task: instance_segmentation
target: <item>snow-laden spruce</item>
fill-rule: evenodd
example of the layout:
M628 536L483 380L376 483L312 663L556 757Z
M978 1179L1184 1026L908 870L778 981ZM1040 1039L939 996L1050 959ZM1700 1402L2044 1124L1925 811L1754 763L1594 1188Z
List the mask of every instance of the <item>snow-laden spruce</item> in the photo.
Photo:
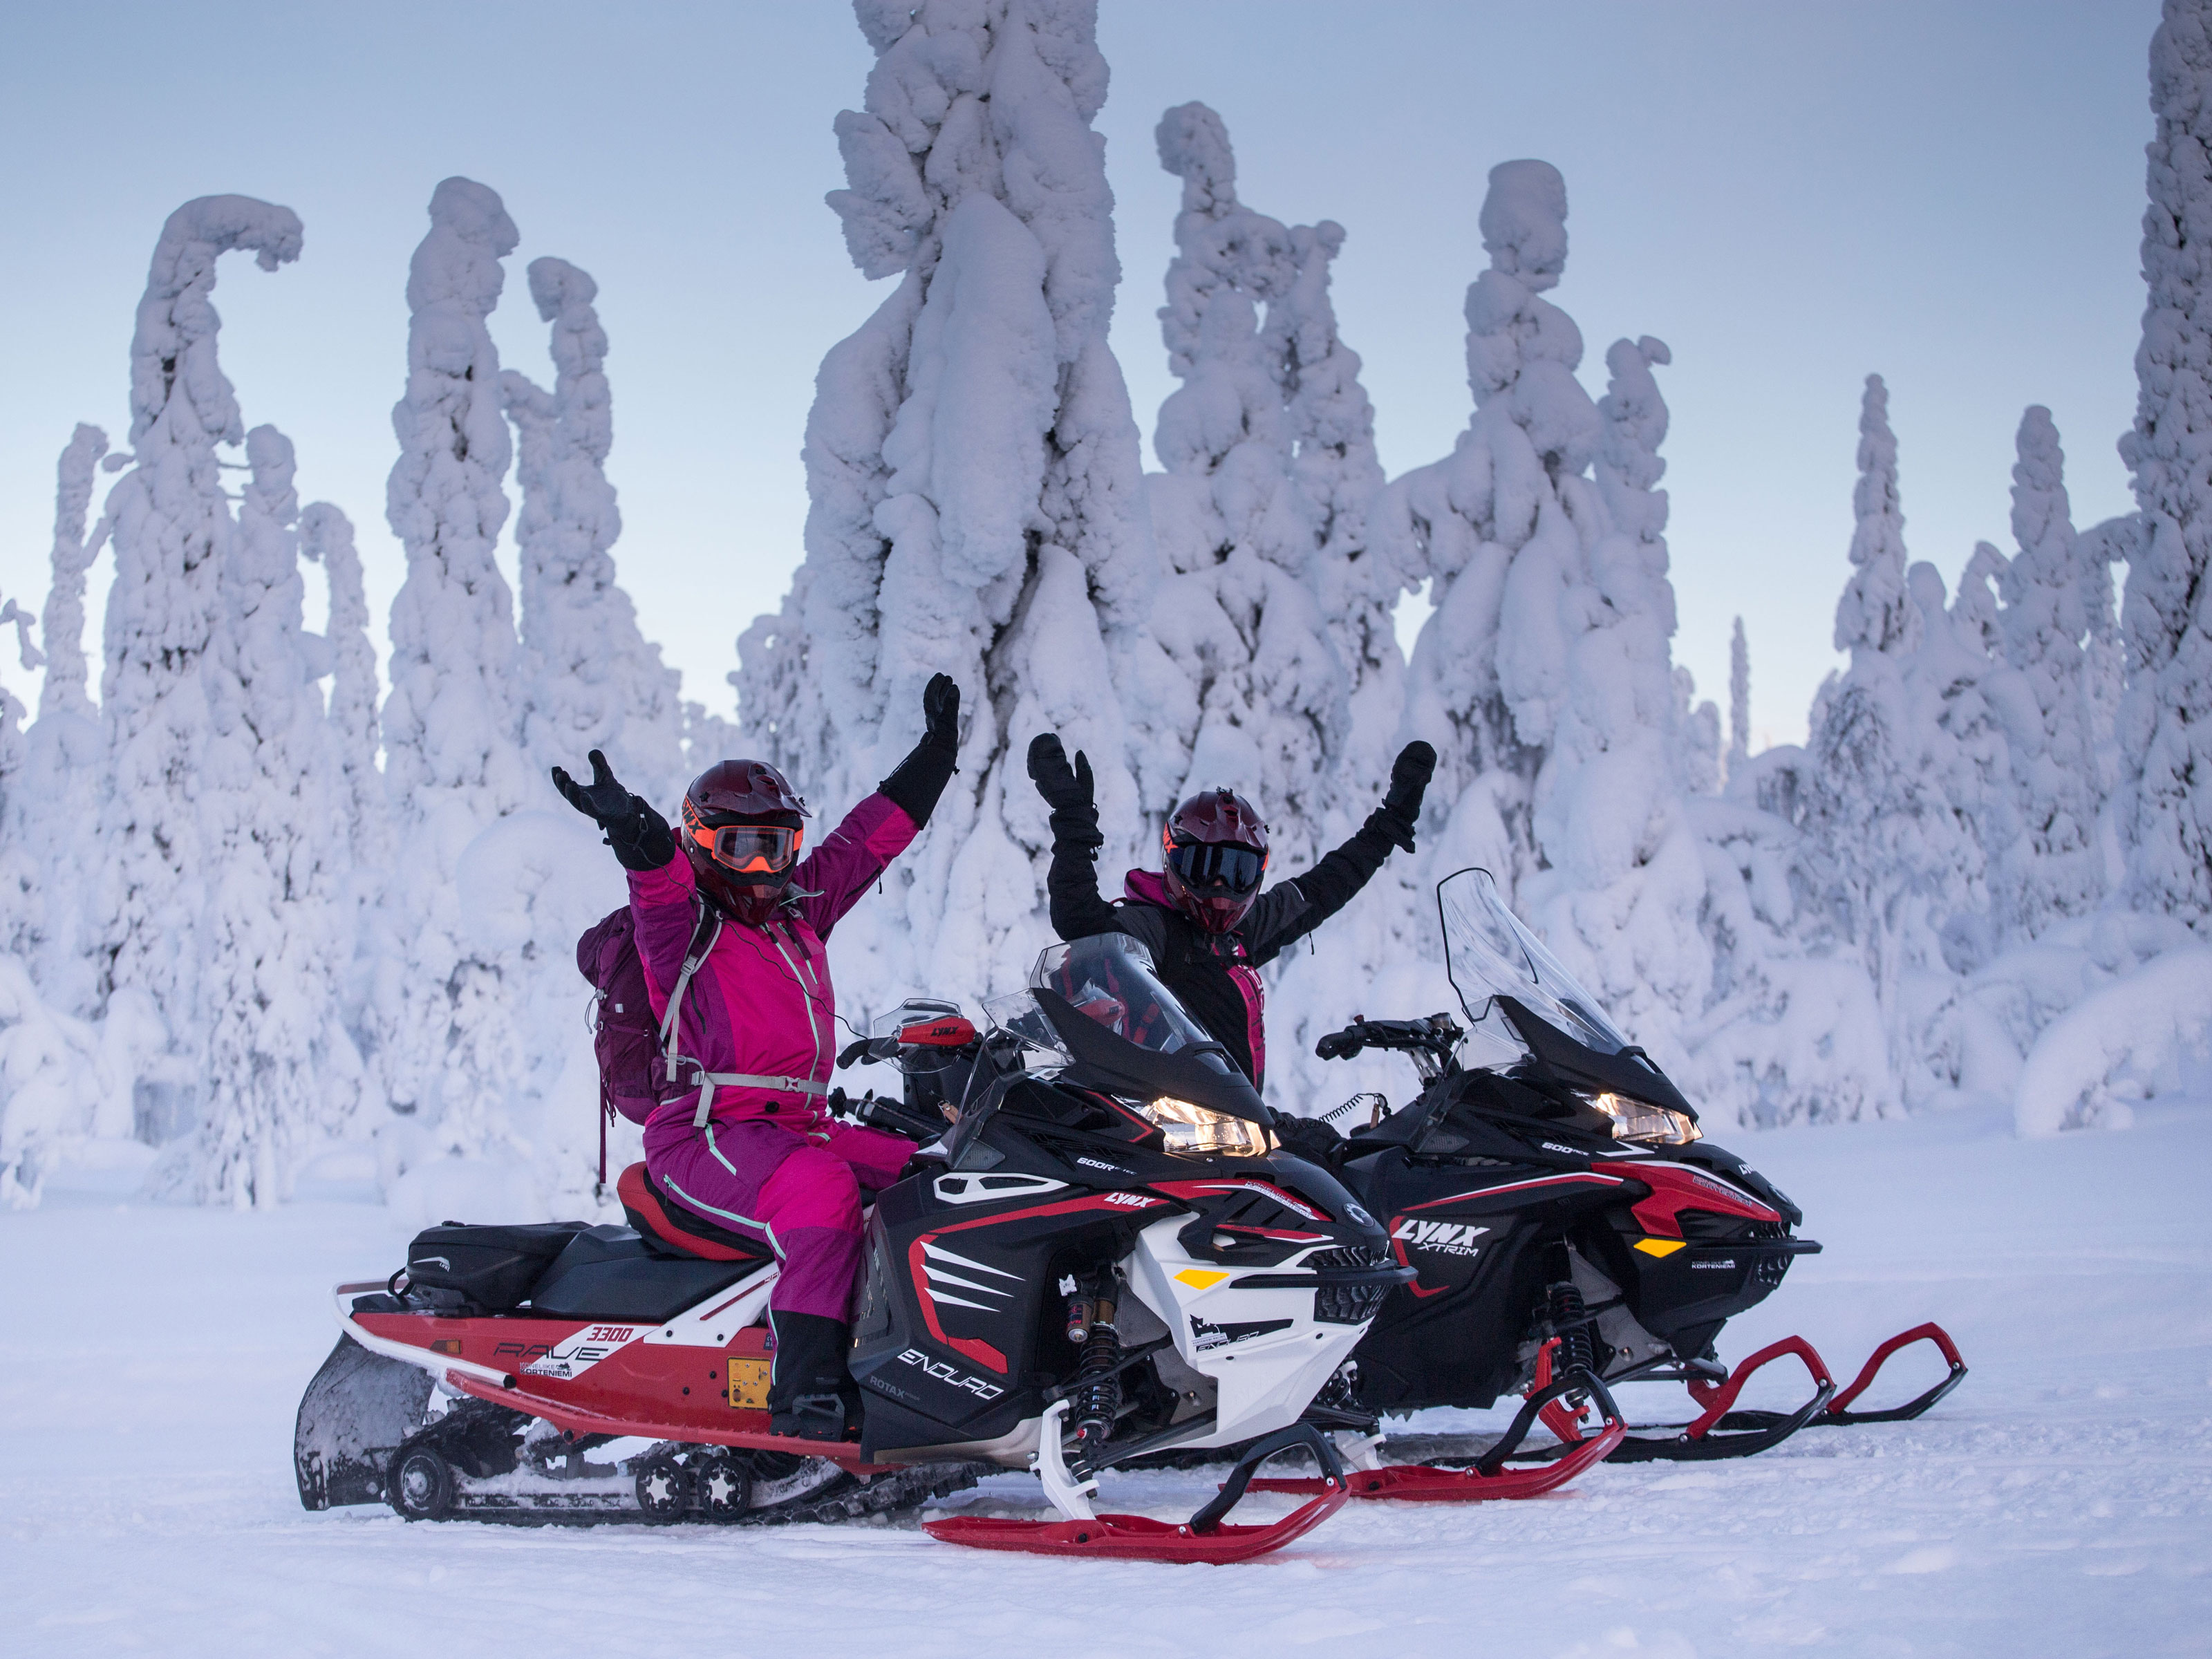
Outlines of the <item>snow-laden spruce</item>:
M1572 375L1583 346L1576 325L1541 295L1558 283L1566 256L1565 184L1554 167L1538 161L1513 161L1493 168L1479 222L1492 264L1470 287L1466 300L1468 376L1476 410L1450 455L1390 482L1370 520L1374 540L1402 571L1430 580L1434 611L1423 626L1408 669L1401 738L1424 738L1437 748L1439 762L1425 811L1420 887L1466 864L1490 869L1510 895L1536 863L1529 794L1542 751L1521 738L1500 676L1507 660L1519 654L1523 696L1544 678L1543 664L1563 664L1564 642L1551 628L1538 638L1508 643L1498 623L1509 571L1524 546L1542 537L1537 557L1557 586L1561 563L1578 551L1547 469L1580 472L1595 452L1599 423L1595 406ZM1540 614L1547 608L1532 599L1523 608Z
M1152 626L1162 645L1192 682L1189 765L1175 793L1232 787L1261 805L1282 872L1305 867L1318 855L1333 784L1349 727L1347 690L1311 578L1320 546L1292 485L1296 456L1276 351L1261 336L1261 313L1296 280L1290 234L1281 223L1243 207L1236 198L1234 158L1220 118L1201 104L1168 110L1155 131L1161 166L1184 182L1161 319L1170 370L1182 383L1160 408L1153 444L1164 471L1145 479L1156 543L1171 573L1160 589Z
M2124 617L2129 655L2127 689L2117 724L2125 773L2119 823L2127 851L2127 898L2136 908L2176 915L2203 936L2212 936L2212 623L2204 599L2212 575L2212 276L2205 264L2212 248L2212 2L2168 0L2150 49L2151 104L2157 126L2147 155L2148 196L2141 256L2149 293L2136 364L2140 395L2134 428L2121 440L2143 527L2126 580Z
M502 260L519 236L494 191L458 177L438 185L428 206L432 228L413 254L406 291L410 313L406 392L392 415L401 452L387 481L386 518L406 550L407 574L391 609L389 690L381 720L387 786L400 821L396 866L380 906L375 959L374 1064L388 1099L447 1150L476 1152L507 1139L506 1101L525 1066L498 965L465 936L458 878L461 854L479 831L531 799L532 775L515 735L518 656L510 592L493 556L509 506L501 484L512 453L507 422L499 403L499 358L485 323L503 288Z
M1739 767L1747 761L1751 754L1750 672L1748 647L1741 616L1735 617L1731 637L1729 720L1729 744L1725 763L1725 775L1732 777Z
M2005 670L1991 677L1987 693L2002 724L2008 762L2010 800L1991 861L1992 927L2008 942L2033 938L2056 920L2087 913L2102 895L2102 869L2096 828L2102 806L2085 642L2090 629L2087 604L2099 574L2086 568L2070 517L2058 434L2046 408L2031 406L2017 430L2011 527L2019 550L2008 565L1999 623Z
M198 764L204 854L209 861L206 911L195 934L204 968L207 1100L196 1130L166 1153L156 1182L208 1202L267 1206L286 1195L299 1156L317 1140L344 1128L361 1097L362 1068L341 1012L341 981L353 955L355 914L345 896L349 837L332 831L347 816L337 753L316 682L329 669L327 646L304 629L293 444L274 426L259 426L246 437L251 474L240 505L236 532L218 567L216 622L202 670L210 719Z
M500 376L501 400L516 430L522 502L517 522L524 683L518 735L538 774L556 764L577 767L592 749L601 749L626 784L670 812L686 781L679 677L641 635L630 598L618 584L611 550L622 528L614 489L604 470L612 441L611 400L605 366L608 342L592 303L599 291L590 275L563 260L541 257L528 266L529 290L541 319L552 325L550 350L557 378L550 393L511 368Z
M328 595L325 636L331 665L325 713L342 785L349 866L357 873L386 872L390 866L392 833L392 805L378 762L380 678L354 526L343 511L330 502L308 504L299 515L300 553L325 570Z
M104 516L88 533L87 524L98 465L109 448L106 434L96 427L80 423L58 459L50 585L40 623L45 659L38 717L27 732L21 772L0 821L6 867L0 878L7 908L7 949L27 963L43 994L62 1011L82 1018L94 1012L99 995L94 906L102 890L98 823L108 763L99 712L88 694L88 666L83 638L88 572L108 538L113 520ZM67 884L54 883L52 866L37 850L65 845L78 847L82 860Z
M108 745L109 803L98 817L102 1007L125 988L145 992L168 1026L167 1061L141 1084L154 1133L163 1138L194 1126L205 1097L206 1035L199 931L212 872L201 806L203 750L210 716L201 669L214 629L221 565L230 551L235 528L218 469L217 446L242 444L246 436L237 402L216 358L219 319L210 300L222 254L249 251L270 271L299 256L302 228L291 210L244 197L222 195L190 201L169 216L156 245L131 346L131 463L106 498L116 570L106 607L101 710Z
M1159 566L1142 509L1137 434L1107 335L1119 270L1099 139L1090 125L1107 90L1091 7L1080 0L929 0L920 7L863 5L859 21L877 55L863 109L837 118L848 185L829 198L863 273L901 277L875 315L824 358L807 428L807 557L780 613L745 634L739 705L748 747L778 763L829 822L874 786L920 734L921 689L937 671L959 680L969 716L957 781L938 807L927 836L840 928L840 982L848 1005L866 1012L924 983L978 990L1018 981L1044 933L1039 901L1045 815L1019 760L1032 735L1054 729L1096 765L1109 859L1141 845L1139 802L1157 809L1183 780L1173 727L1190 695L1148 629Z

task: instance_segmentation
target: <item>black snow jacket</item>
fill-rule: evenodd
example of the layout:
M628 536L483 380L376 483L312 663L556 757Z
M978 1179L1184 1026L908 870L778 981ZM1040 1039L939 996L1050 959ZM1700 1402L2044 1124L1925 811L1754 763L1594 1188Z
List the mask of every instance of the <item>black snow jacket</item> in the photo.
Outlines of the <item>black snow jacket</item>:
M1147 945L1163 981L1259 1087L1265 1072L1264 989L1257 970L1344 907L1382 866L1394 845L1388 831L1371 817L1361 830L1307 871L1260 894L1237 928L1224 935L1207 933L1175 907L1159 872L1132 871L1125 876L1123 900L1109 903L1099 893L1093 848L1087 838L1056 835L1047 881L1051 924L1063 941L1113 931L1126 933Z

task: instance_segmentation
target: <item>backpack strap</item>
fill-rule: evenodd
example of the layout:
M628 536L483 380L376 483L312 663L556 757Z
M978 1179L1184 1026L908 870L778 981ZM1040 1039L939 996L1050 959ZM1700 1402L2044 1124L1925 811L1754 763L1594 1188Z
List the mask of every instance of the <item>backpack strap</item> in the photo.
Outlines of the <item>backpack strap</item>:
M695 930L691 945L668 999L661 1030L665 1069L672 1081L683 1067L689 1067L700 1087L693 1127L704 1127L708 1121L716 1088L723 1086L746 1086L776 1090L804 1095L827 1097L831 1091L828 1085L799 1078L738 1073L715 1073L706 1071L700 1062L682 1055L678 1047L682 1000L690 981L718 941L724 921L711 905L702 905L703 915Z

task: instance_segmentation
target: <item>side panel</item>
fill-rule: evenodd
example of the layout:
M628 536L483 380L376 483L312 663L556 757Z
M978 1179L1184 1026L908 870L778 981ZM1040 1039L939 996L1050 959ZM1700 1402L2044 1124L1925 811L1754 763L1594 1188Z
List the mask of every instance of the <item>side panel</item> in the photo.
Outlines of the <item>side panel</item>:
M1565 1267L1549 1257L1575 1220L1620 1200L1627 1184L1618 1176L1540 1166L1415 1164L1395 1149L1370 1161L1360 1185L1389 1234L1395 1259L1417 1269L1418 1279L1391 1292L1357 1353L1359 1400L1371 1410L1397 1412L1443 1405L1483 1408L1516 1385L1532 1310L1550 1279Z
M1133 1218L1169 1207L1165 1200L1135 1193L1060 1191L978 1201L969 1190L941 1198L933 1187L974 1178L953 1176L901 1183L881 1195L870 1225L868 1270L855 1322L851 1370L868 1397L864 1418L866 1450L998 1440L1042 1409L1041 1382L1072 1369L1077 1355L1046 1314L1060 1275L1115 1259Z

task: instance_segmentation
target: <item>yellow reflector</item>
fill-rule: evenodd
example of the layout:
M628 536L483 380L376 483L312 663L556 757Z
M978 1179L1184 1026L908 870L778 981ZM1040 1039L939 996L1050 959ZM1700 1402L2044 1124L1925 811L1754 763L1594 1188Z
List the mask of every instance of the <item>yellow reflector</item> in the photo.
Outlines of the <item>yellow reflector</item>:
M1663 1258L1686 1247L1685 1241L1651 1237L1648 1237L1638 1242L1633 1249L1653 1256Z
M1175 1275L1177 1281L1200 1291L1210 1289L1229 1277L1228 1273L1224 1272L1193 1268L1184 1270Z

